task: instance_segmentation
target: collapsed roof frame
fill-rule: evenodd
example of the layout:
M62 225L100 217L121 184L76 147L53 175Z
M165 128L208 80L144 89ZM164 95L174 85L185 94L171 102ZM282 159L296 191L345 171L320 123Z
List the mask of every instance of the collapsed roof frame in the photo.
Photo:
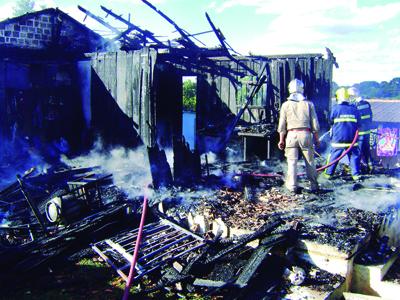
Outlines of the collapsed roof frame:
M204 33L214 32L221 45L217 48L199 47L192 39L192 38L204 45L201 41L194 37L198 34L191 34L187 31L179 26L169 17L146 0L141 1L148 6L174 27L181 37L175 40L179 43L180 47L174 47L170 40L166 43L159 40L152 32L142 29L130 21L115 13L111 10L101 5L101 9L106 12L106 17L111 16L129 27L125 30L121 31L107 23L101 18L80 6L77 7L88 16L94 19L117 35L107 42L109 44L118 40L121 42L121 50L137 50L146 47L155 48L161 53L165 53L172 54L167 57L171 62L180 64L195 72L197 70L201 72L207 71L218 76L223 76L228 78L237 84L240 85L236 78L237 76L242 77L248 75L257 76L257 72L242 62L231 54L230 50L237 53L230 47L220 29L216 27L206 12L206 18L211 27L210 31L201 32ZM211 59L215 57L225 57L234 63L238 66L238 71L234 71L218 64ZM136 39L129 36L133 31Z

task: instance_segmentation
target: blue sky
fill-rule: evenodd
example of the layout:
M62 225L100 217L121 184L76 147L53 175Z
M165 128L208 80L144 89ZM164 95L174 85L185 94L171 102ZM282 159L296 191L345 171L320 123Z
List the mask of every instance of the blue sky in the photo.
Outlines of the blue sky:
M336 57L340 67L334 70L334 80L340 85L349 85L367 80L388 81L395 77L400 77L400 0L304 0L300 1L292 0L149 0L188 32L195 33L210 30L205 15L207 11L217 27L221 29L229 44L237 51L243 54L265 54L325 53L325 47L329 47ZM94 13L113 25L123 28L110 17L105 18L105 14L100 8L100 4L127 18L129 13L133 23L158 35L168 37L176 37L175 29L139 0L112 0L107 1L71 0L37 0L36 4L44 4L48 7L57 7L83 23L84 14L77 9L78 4ZM0 19L10 17L14 1L0 0ZM109 31L88 17L83 24L108 37ZM212 34L198 36L209 46L217 46L218 42Z

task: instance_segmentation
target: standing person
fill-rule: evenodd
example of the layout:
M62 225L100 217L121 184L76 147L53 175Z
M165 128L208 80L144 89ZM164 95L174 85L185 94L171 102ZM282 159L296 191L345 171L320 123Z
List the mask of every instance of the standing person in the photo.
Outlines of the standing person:
M361 163L365 164L370 172L373 171L373 166L371 157L370 144L370 135L372 127L372 111L370 103L364 100L360 94L358 89L354 87L348 88L349 97L352 98L358 111L360 115L360 127L359 131L358 142L360 150L360 159Z
M295 79L290 82L288 87L290 95L287 99L288 101L284 102L281 107L278 128L280 139L277 147L281 150L285 150L285 155L287 159L288 170L285 185L290 192L298 193L297 176L297 163L300 149L305 159L306 171L307 176L310 182L310 188L312 192L318 191L317 173L314 160L314 153L313 138L318 147L319 140L318 139L319 124L313 103L307 100L303 95L304 85L301 80Z
M349 103L349 97L347 89L343 88L339 88L336 93L337 104L333 106L329 120L332 126L331 128L332 132L331 139L331 151L327 160L327 164L337 159L351 144L360 125L360 117L357 108ZM351 172L353 180L360 180L360 158L358 145L356 142L348 153L347 153L350 163ZM334 173L338 162L336 162L325 170L324 175L326 178L330 179Z

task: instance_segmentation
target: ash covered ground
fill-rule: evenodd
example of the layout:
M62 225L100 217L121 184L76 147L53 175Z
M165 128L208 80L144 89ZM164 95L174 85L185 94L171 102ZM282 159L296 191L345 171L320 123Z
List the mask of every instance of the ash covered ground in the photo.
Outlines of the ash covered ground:
M294 222L300 222L302 226L302 238L314 240L323 244L329 244L346 253L350 253L358 243L366 238L373 232L377 232L384 219L396 211L400 197L400 181L397 170L389 170L379 169L373 174L365 175L361 182L354 182L346 172L346 166L339 166L336 177L332 180L319 179L321 191L315 194L307 192L307 182L305 178L300 178L300 184L303 188L300 194L294 195L287 192L283 186L284 165L276 162L258 162L252 163L235 162L231 163L217 163L210 166L209 176L206 176L200 184L186 189L170 189L154 194L153 202L163 202L165 213L178 220L187 220L188 214L204 216L210 223L214 220L221 219L227 226L245 230L253 231L260 227L272 217L278 215L285 220L288 226ZM259 174L269 174L272 176L264 177Z
M397 210L399 198L400 179L398 170L390 170L378 169L376 174L365 175L362 182L353 182L342 165L337 171L338 176L330 181L323 180L320 175L321 192L315 194L307 192L307 183L305 178L300 178L300 184L303 188L300 194L294 195L288 193L283 186L284 165L277 161L253 162L242 162L238 161L224 162L215 161L203 168L203 175L200 181L185 187L176 186L154 190L149 194L150 206L155 209L162 202L164 213L186 227L191 227L187 220L189 215L201 215L211 224L213 220L221 220L227 227L242 230L242 234L250 234L278 217L285 221L270 234L275 235L287 231L296 224L301 224L298 226L301 239L314 241L320 244L329 245L350 256L359 244L380 230L381 224L387 224L399 221ZM137 153L115 148L105 156L95 151L88 157L68 162L72 165L86 166L99 165L105 172L113 174L115 188L105 191L107 198L112 198L117 194L132 199L142 194L145 183L151 180L148 168L144 161L136 157L138 153L144 158L145 154L142 150ZM310 286L313 290L330 291L343 283L344 278L310 266L299 263L308 274L303 285ZM251 249L231 253L233 258L238 257L237 261L232 260L232 266L228 264L226 259L222 260L220 269L216 264L215 272L210 274L207 280L221 280L236 275L250 257ZM281 294L290 293L291 284L280 281L275 290L281 290ZM205 233L197 232L207 238L214 238L210 226ZM269 266L261 278L271 273ZM158 280L159 273L152 278ZM227 242L231 242L232 238L227 238ZM270 174L263 177L259 174Z

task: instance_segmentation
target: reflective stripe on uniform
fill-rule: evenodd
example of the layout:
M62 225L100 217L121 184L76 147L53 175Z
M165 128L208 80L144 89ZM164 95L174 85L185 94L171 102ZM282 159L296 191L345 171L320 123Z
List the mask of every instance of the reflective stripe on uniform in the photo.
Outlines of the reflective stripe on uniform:
M326 178L330 178L332 176L329 174L327 174L327 169L329 168L325 168L325 169L323 173L324 174ZM331 153L329 153L327 158L326 165L328 165L330 163Z
M351 146L351 143L331 143L331 146L337 148L342 148ZM356 143L352 146L358 146L358 143Z
M371 131L369 130L367 131L360 131L358 135L360 136L361 135L366 135L371 133Z
M352 122L357 123L357 119L355 118L335 118L334 121L334 123L345 122Z
M357 106L358 111L359 110L366 109L370 107L368 104L364 104L364 105Z
M365 120L363 119L367 119L371 118L371 115L363 115L362 114L361 119Z

